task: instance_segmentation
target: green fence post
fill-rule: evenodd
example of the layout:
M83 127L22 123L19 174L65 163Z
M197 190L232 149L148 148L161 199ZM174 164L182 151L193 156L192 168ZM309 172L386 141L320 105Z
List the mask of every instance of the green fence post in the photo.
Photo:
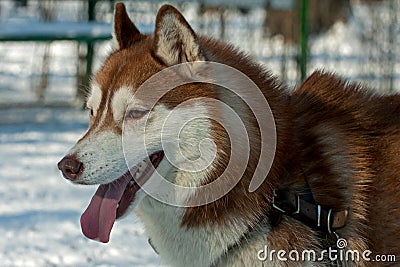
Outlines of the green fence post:
M92 72L92 66L94 54L94 44L92 41L88 41L87 44L87 68L86 72L87 78L86 77L87 85L89 84L90 76ZM97 0L89 0L88 7L88 20L90 21L94 21L96 20L95 15L95 7Z
M94 51L94 42L90 40L89 39L86 43L86 67L85 76L83 80L83 87L78 97L82 100L84 100L84 99L87 94L86 90L90 89L89 88L90 79L92 72L93 65ZM88 21L95 21L95 7L97 0L88 0Z
M300 14L300 26L301 24L300 31L300 67L301 81L302 81L306 78L307 74L307 67L308 39L308 23L307 18L308 18L307 14L308 8L308 0L299 0L301 1Z
M88 0L88 20L90 21L94 21L95 19L95 9L96 1L98 0Z

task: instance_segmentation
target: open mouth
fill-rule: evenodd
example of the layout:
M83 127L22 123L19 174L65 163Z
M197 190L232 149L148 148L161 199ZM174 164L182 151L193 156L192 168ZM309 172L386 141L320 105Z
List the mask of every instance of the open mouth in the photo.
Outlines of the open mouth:
M119 218L125 214L128 208L135 198L137 192L149 179L164 157L163 151L159 151L152 154L147 158L132 168L119 178L108 184L101 184L92 198L89 205L81 217L81 226L83 234L88 238L100 241L105 243L109 241L110 234L115 220Z
M163 158L164 154L162 150L149 156L149 158L144 160L129 171L123 176L127 175L131 176L131 178L123 193L122 197L118 203L116 214L116 219L117 219L124 215L130 205L134 199L136 193L140 188L140 187L144 185L154 172Z

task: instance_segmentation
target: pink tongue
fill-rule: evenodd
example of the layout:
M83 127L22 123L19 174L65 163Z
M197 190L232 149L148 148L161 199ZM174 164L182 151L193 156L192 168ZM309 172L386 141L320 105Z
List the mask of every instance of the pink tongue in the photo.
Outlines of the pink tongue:
M80 221L83 234L88 238L97 240L106 244L109 241L110 233L116 218L116 211L118 203L121 199L125 189L132 177L129 175L125 175L112 183L100 185L95 194L92 198L90 204L82 215Z

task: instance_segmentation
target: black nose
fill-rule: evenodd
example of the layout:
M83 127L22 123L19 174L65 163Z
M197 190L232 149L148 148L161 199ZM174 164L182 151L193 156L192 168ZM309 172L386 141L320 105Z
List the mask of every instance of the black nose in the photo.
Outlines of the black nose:
M59 171L60 170L61 170L65 178L69 179L70 180L74 180L81 174L83 170L83 166L82 162L79 161L76 156L72 155L73 156L67 156L62 159L58 164Z

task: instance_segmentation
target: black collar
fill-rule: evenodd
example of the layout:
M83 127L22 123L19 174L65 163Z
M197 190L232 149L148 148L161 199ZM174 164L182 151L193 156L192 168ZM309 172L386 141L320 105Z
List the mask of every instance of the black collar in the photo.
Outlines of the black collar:
M302 222L308 226L324 233L331 234L346 225L348 214L348 210L336 211L315 203L311 190L308 188L298 193L293 193L282 190L274 190L273 205L273 209L276 214L273 224L278 225L282 214L290 216Z

